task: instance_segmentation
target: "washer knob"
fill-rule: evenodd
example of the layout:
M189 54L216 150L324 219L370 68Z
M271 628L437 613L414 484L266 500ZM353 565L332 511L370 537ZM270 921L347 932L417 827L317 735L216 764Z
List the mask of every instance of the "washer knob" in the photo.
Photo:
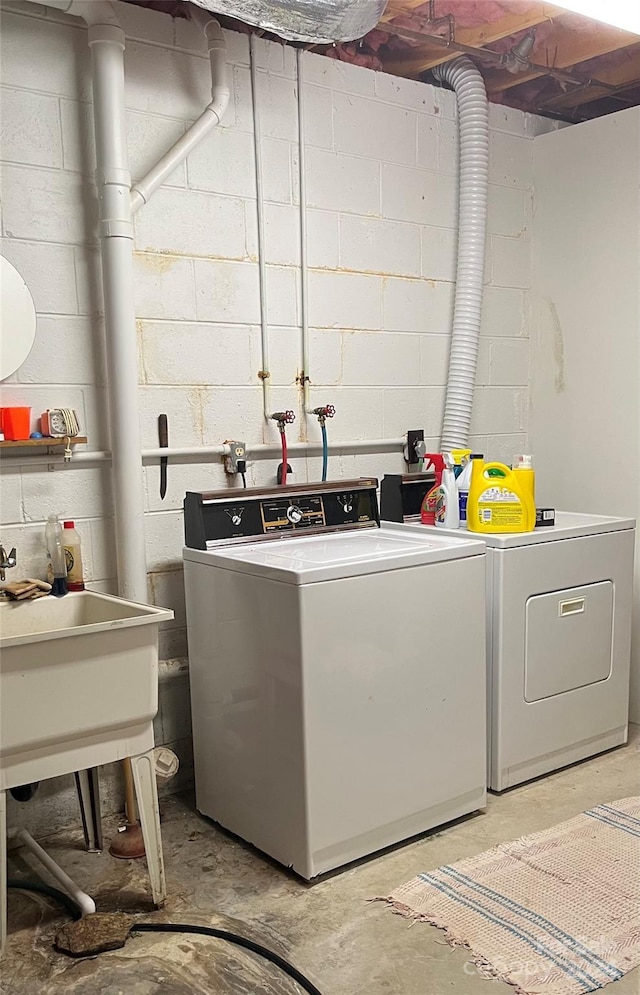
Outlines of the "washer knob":
M303 516L303 512L299 506L294 505L290 505L287 509L286 516L289 522L293 524L298 524L302 520Z

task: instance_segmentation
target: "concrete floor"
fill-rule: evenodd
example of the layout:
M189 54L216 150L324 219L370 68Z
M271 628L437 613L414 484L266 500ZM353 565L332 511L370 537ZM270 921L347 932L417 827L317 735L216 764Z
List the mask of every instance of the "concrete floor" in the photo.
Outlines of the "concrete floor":
M158 920L222 925L241 932L289 957L326 995L509 995L511 986L478 977L463 950L448 948L438 930L425 924L411 924L368 898L383 895L415 874L479 852L498 843L563 821L594 805L639 793L640 731L637 727L630 745L490 799L486 814L470 818L309 886L223 834L193 811L192 800L179 797L165 802L163 828L169 899ZM1 971L0 992L15 995L175 995L295 995L297 987L271 966L235 948L206 937L141 935L129 940L125 949L78 962L53 952L52 939L63 918L43 901L12 892L9 907L9 943ZM146 877L144 863L116 861L107 854L85 854L80 834L64 833L46 844L59 863L97 899L98 910L145 910ZM636 995L640 990L639 968L611 986L611 995ZM21 851L12 855L10 871L29 871Z

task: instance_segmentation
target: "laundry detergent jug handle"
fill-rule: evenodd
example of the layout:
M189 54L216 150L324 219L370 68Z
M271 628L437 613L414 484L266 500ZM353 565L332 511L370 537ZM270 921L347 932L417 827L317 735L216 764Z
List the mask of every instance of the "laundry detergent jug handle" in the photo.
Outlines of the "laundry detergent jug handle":
M482 469L483 475L487 478L491 476L499 476L505 479L510 476L512 471L505 465L499 462L486 462Z

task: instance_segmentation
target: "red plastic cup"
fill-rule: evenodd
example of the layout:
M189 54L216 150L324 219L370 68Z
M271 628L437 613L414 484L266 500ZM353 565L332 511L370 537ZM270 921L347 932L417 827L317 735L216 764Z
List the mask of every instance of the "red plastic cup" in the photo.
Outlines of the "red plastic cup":
M30 435L31 413L31 407L6 407L2 409L2 430L6 440L13 441L28 440Z

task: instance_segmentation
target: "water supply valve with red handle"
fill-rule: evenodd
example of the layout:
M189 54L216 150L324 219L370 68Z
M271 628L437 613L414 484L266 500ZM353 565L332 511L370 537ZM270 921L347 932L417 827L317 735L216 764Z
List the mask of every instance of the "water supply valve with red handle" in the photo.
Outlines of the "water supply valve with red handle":
M329 405L321 406L313 409L312 413L316 415L320 424L324 425L326 419L334 417L335 413L335 407L330 404Z
M282 430L286 424L292 424L295 420L295 413L291 410L287 410L285 411L275 412L270 415L270 418L278 423L278 427Z

